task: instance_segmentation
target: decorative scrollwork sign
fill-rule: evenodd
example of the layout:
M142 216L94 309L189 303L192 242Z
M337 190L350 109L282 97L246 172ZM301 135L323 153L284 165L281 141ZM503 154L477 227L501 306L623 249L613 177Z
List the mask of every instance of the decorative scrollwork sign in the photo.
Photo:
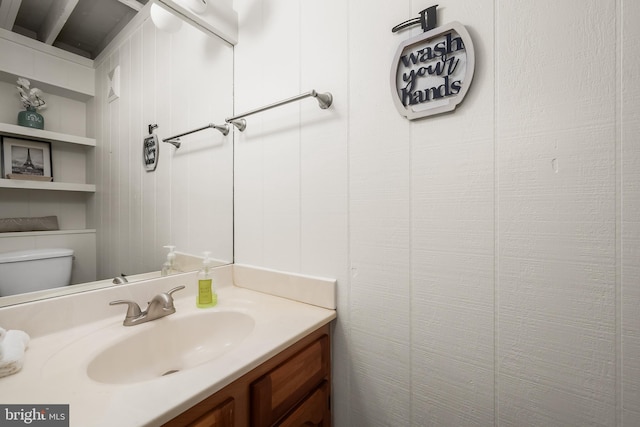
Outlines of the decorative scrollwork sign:
M475 58L472 40L466 28L458 22L452 22L436 28L436 5L422 11L419 17L404 22L391 29L394 33L410 26L420 23L424 32L401 43L394 57L391 73L391 84L393 100L400 114L410 120L421 118L454 110L463 100L471 84L475 67Z
M157 166L159 151L159 147L157 135L153 133L153 130L159 126L154 124L148 126L149 130L149 134L144 138L143 145L143 163L146 171L149 172L155 171Z

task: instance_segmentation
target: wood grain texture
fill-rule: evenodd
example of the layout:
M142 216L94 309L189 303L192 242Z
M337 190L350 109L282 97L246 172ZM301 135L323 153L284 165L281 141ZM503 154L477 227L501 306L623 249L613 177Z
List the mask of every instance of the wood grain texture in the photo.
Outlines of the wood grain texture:
M620 126L620 145L618 170L620 175L620 192L619 207L620 211L619 242L617 248L619 252L620 280L618 315L620 320L619 389L619 407L622 413L618 415L618 423L624 427L640 426L640 166L640 141L638 137L640 129L640 59L637 54L640 47L640 28L633 24L634 18L640 16L640 5L636 2L625 0L620 7L621 21L621 62L620 85L621 96L619 108Z
M290 415L294 415L288 422L306 418L312 420L317 419L320 412L323 427L331 427L331 417L329 402L331 386L329 325L325 325L300 340L281 352L171 420L165 423L162 427L183 427L202 420L211 421L210 427L247 427L272 426L287 419ZM231 411L233 420L228 424L216 424L218 419L229 420L221 417L227 417ZM298 379L295 387L289 385L286 380L289 374ZM307 370L304 376L305 368L300 363L310 361L316 369ZM320 390L321 399L315 392ZM272 391L276 391L277 395L272 395ZM231 401L233 406L228 406Z
M336 101L336 115L320 125L306 121L306 108L292 126L300 130L300 197L287 185L285 205L301 200L300 210L291 222L277 221L263 210L275 191L262 187L275 182L279 173L266 164L265 147L257 143L238 146L237 260L274 268L287 262L265 251L296 252L290 266L338 279L338 325L344 345L334 347L334 369L343 373L335 381L334 423L339 426L433 425L480 426L636 426L640 421L640 334L639 330L640 270L638 113L640 108L638 80L639 7L632 0L546 1L510 2L505 0L439 3L439 22L460 21L469 29L477 52L476 76L467 98L454 113L409 123L398 116L389 98L389 62L399 42L418 30L393 35L389 28L416 15L426 6L410 0L376 5L361 0L314 2L299 6L297 17L280 2L238 0L242 43L236 48L236 103L248 107L256 93L279 92L275 72L301 83L318 81L346 90ZM250 67L268 42L279 42L298 62L273 60L266 73ZM311 17L307 11L319 16L341 16L331 21L331 35L316 30L321 20L304 29ZM333 133L346 144L346 151L331 141L323 154L318 147ZM330 178L322 192L325 174L346 175L346 183ZM327 60L337 72L318 73ZM323 234L335 242L337 257ZM283 39L304 35L292 44ZM285 17L297 22L280 26ZM268 230L281 230L285 240ZM335 203L330 212L323 200Z

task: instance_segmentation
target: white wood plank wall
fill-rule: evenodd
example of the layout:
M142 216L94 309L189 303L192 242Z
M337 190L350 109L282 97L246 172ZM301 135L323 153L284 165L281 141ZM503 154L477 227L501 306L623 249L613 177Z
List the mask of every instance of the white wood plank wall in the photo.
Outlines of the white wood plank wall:
M433 4L416 0L385 2L331 0L296 2L281 0L235 0L240 22L240 42L235 48L235 100L237 112L310 90L331 91L336 99L332 108L323 112L310 99L250 118L247 130L236 142L236 262L338 278L338 322L334 330L333 414L336 427L417 426L640 426L640 191L640 103L638 1L631 0L439 1L439 22L461 21L474 39L477 63L473 87L456 112L411 123L401 118L392 105L388 76L396 46L412 32L392 34L391 28Z

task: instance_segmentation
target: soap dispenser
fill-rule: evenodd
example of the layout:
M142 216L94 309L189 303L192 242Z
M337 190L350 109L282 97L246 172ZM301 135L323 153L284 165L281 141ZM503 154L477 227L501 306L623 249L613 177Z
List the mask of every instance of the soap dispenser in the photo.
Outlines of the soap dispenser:
M175 265L175 261L176 255L174 251L176 247L172 245L163 246L169 250L166 260L163 264L161 271L161 276L168 276L168 275L176 272Z
M217 295L213 288L213 282L211 272L211 259L209 258L210 252L203 252L204 258L201 270L198 273L198 292L196 302L197 308L207 308L215 306L217 303Z

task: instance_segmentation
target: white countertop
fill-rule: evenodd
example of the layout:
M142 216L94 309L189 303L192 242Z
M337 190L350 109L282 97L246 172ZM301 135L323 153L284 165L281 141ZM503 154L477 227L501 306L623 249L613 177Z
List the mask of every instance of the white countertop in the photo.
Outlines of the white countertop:
M135 288L136 284L128 285L65 297L63 301L50 300L50 310L67 310L59 315L64 318L59 325L39 328L29 326L34 312L42 313L44 301L38 306L13 307L13 313L0 308L0 326L10 329L20 329L10 324L16 319L15 324L32 335L22 371L0 379L0 404L70 404L70 425L74 427L113 426L125 427L157 426L171 419L243 375L316 329L336 318L335 310L296 301L236 286L230 283L220 283L217 289L218 303L215 308L199 309L195 306L196 285L193 274L186 274L180 277L157 279ZM132 384L107 384L94 381L86 375L86 368L90 360L112 342L137 333L144 328L160 328L165 324L202 310L213 311L239 311L254 318L255 326L246 338L222 355L200 365L170 375ZM134 299L144 309L146 305L141 303L156 293L166 291L183 281L187 288L174 294L176 313L154 321L131 327L122 326L126 306L108 306L108 302L115 299ZM268 272L264 281L265 291L269 292L269 282L290 282L295 285L301 277L303 282L315 279L281 273ZM318 279L317 284L335 294L330 280ZM249 271L257 277L256 282L260 282L260 270L244 266L242 270L244 275ZM86 304L96 305L96 310L89 309ZM76 311L78 320L68 310ZM200 333L206 334L206 324Z

